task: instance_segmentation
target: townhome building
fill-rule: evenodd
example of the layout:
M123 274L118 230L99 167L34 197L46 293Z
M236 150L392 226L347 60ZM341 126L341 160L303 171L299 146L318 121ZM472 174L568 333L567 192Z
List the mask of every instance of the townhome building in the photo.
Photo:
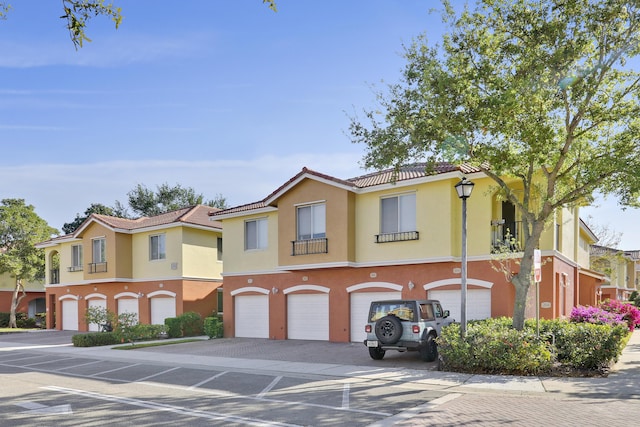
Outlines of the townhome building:
M467 201L467 320L513 315L515 291L509 276L518 271L523 243L521 215L514 205L500 198L491 179L474 166L439 164L433 169L417 164L395 170L389 169L349 179L340 179L305 168L262 200L212 213L211 220L222 222L224 231L224 331L226 337L327 340L336 342L363 341L370 301L389 299L439 299L455 320L460 320L461 305L462 205L453 186L465 177L476 183L473 193ZM603 276L589 269L589 245L597 240L580 219L577 206L558 210L541 238L542 275L539 287L539 313L542 318L568 317L572 307L583 301L594 301ZM532 317L537 310L533 285L526 313Z
M44 313L46 309L44 280L38 280L26 281L23 283L24 291L24 295L17 307L16 313L24 313L30 318L35 318L37 314ZM0 312L10 313L13 295L16 285L16 279L7 272L0 274ZM21 291L18 295L22 295Z
M598 300L615 299L623 301L628 300L632 292L639 289L638 265L640 265L640 251L626 251L599 245L592 245L590 250L591 262L593 268L601 273L605 276L604 283L598 288Z
M222 236L221 223L210 220L210 214L217 209L202 204L151 217L128 219L92 214L73 233L48 240L35 246L45 249L46 275L45 281L46 301L46 323L48 328L85 331L98 331L101 325L85 323L85 315L88 307L103 307L118 315L124 312L135 313L140 323L151 324L164 324L164 319L192 311L208 316L218 309L222 283Z

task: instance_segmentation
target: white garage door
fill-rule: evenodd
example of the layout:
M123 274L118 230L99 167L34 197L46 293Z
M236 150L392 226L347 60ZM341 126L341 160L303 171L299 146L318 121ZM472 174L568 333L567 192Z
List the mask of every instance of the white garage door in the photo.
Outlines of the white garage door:
M106 300L102 299L92 299L88 300L88 307L91 308L100 308L106 310L106 306L107 304ZM102 326L95 323L90 323L89 326L89 331L96 332L100 331Z
M73 330L77 332L79 323L78 320L78 302L75 300L62 300L62 330Z
M234 296L235 320L235 337L264 338L269 338L269 299L268 295L247 295L243 296Z
M397 299L401 299L401 292L358 292L350 294L350 336L352 342L363 342L366 338L366 334L364 331L365 326L367 323L370 305L372 301Z
M151 317L151 324L160 325L164 325L165 318L171 318L176 317L176 302L175 298L171 297L155 297L150 299Z
M487 289L467 289L467 320L491 318L491 290ZM440 301L444 310L449 310L451 317L457 321L461 321L461 301L460 290L430 290L428 293L430 299L436 299Z
M120 298L117 303L118 307L118 315L126 312L129 313L134 313L136 316L136 321L139 319L138 314L138 300L134 298Z
M328 294L323 293L321 294L293 294L287 296L287 311L288 339L321 340L329 341L329 299Z

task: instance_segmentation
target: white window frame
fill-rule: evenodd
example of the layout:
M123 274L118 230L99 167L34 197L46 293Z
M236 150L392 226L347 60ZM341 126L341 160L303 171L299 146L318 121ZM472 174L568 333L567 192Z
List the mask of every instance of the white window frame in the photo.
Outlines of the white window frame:
M257 219L246 220L244 224L244 243L245 251L260 250L266 249L268 246L268 225L267 218L255 218ZM252 224L255 226L255 235L251 236L250 235Z
M416 231L416 192L381 197L380 202L380 230L381 234L390 234L404 232ZM396 200L395 207L388 203L392 200ZM387 218L388 215L394 215L390 218ZM385 202L389 205L385 208Z
M296 230L297 240L308 240L322 238L326 238L326 203L317 203L313 204L303 205L297 207L296 214ZM304 217L308 215L308 219Z
M92 262L96 264L101 263L106 263L106 237L99 237L92 239Z
M74 271L82 268L83 266L83 248L82 244L78 244L76 245L72 245L71 248L72 267Z
M166 259L166 234L162 233L157 234L149 235L149 260L154 261L162 260Z

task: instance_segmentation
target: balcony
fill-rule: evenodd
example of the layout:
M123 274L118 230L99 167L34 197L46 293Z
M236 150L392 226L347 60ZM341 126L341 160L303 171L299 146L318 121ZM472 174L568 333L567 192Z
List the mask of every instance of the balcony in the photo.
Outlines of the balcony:
M81 265L76 265L78 266L73 266L67 267L67 270L68 272L72 272L83 271L83 266Z
M382 243L403 241L419 240L419 231L406 231L408 232L387 233L376 235L375 238L376 238L375 243Z
M313 239L309 239L292 241L292 256L305 255L315 254L328 253L328 238L315 238Z
M90 263L88 264L89 270L88 268L90 274L107 272L107 263L105 262L100 262L98 263Z
M50 272L50 284L59 284L60 282L59 273L59 269L51 269Z
M491 253L518 252L522 251L524 247L524 236L522 232L522 221L506 221L503 219L491 221L492 245Z

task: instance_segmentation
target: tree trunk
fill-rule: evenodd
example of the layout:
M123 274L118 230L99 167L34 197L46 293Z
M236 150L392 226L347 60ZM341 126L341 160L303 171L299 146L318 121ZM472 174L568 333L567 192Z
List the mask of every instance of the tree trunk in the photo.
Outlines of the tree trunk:
M22 283L22 279L16 279L16 284L13 292L11 305L10 312L9 324L9 328L17 328L17 323L16 312L18 306L22 300L26 295L23 284Z
M541 221L537 221L532 224L532 232L525 242L523 257L520 264L520 269L517 275L512 278L512 282L516 290L513 319L513 325L515 329L520 330L524 328L525 315L527 303L528 292L533 280L532 274L533 270L533 259L534 251L539 244L541 234L544 228L544 223Z

